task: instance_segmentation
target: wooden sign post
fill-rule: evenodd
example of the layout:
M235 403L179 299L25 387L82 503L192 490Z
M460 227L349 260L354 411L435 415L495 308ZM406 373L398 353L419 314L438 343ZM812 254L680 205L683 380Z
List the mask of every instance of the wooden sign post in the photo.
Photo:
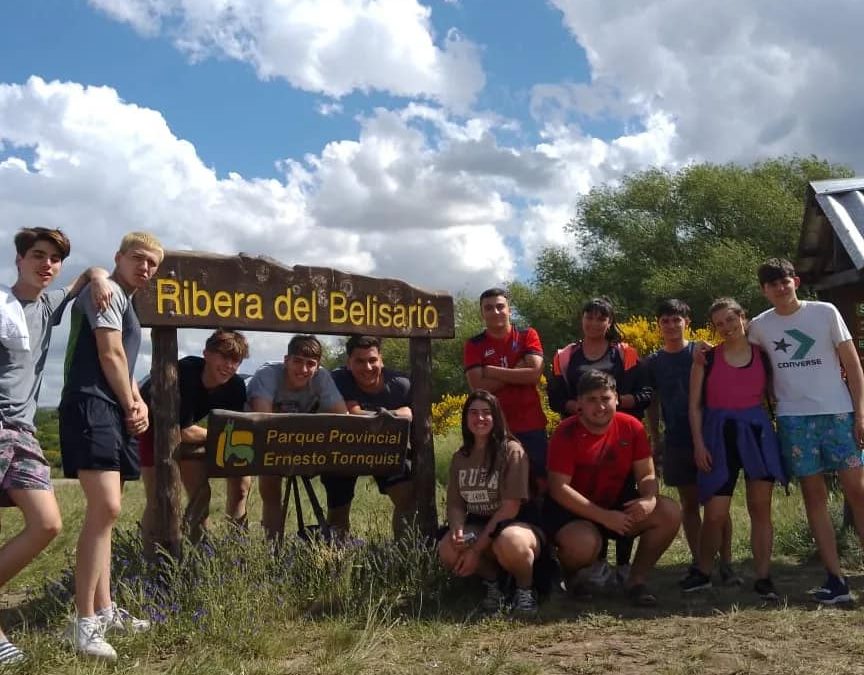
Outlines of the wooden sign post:
M171 553L180 549L179 475L172 455L179 442L177 374L177 328L227 328L243 330L344 335L357 334L410 338L413 425L410 432L415 462L414 480L418 499L418 521L423 532L432 535L436 527L434 447L431 430L431 339L455 337L453 299L449 294L424 291L399 280L354 275L328 268L284 265L268 257L228 256L196 252L168 251L150 287L135 294L135 307L142 326L153 327L153 412L157 494L159 498L157 523L153 533L144 533Z
M176 329L154 328L151 333L153 349L151 375L151 396L154 441L154 464L156 484L160 498L157 503L155 529L151 532L144 532L145 554L152 558L158 545L175 557L179 557L181 535L179 515L181 498L179 468L173 457L173 452L180 442L180 435L177 423L179 415L179 396L177 366L178 351Z

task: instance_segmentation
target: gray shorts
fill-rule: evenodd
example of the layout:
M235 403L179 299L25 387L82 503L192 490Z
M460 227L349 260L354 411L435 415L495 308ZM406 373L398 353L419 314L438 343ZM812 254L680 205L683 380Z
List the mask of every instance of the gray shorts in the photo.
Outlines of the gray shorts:
M17 489L26 490L52 490L50 467L35 436L30 432L3 427L0 431L0 506L10 506L14 504L9 497L9 491Z

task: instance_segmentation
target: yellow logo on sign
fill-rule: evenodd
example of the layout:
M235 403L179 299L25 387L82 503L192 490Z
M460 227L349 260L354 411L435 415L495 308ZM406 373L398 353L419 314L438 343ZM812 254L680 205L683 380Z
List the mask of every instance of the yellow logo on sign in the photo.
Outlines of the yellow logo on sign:
M227 422L224 429L220 434L218 439L216 457L216 466L225 467L227 462L229 466L244 467L250 464L254 459L254 434L250 431L242 430L234 431L234 420Z

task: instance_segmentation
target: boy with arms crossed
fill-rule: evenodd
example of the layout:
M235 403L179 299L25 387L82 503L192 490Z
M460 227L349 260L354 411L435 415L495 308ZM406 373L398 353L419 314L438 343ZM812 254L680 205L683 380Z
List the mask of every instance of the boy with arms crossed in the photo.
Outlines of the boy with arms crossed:
M13 287L0 286L0 293L3 297L0 312L0 505L14 505L21 509L24 519L24 529L0 548L0 584L5 584L30 562L61 530L61 518L52 488L49 465L35 436L34 417L52 330L60 321L67 305L92 277L94 292L103 306L111 292L104 281L108 273L100 268L90 268L72 284L63 289L46 291L70 253L70 241L60 230L37 227L21 229L15 236L17 279ZM0 666L23 661L24 655L0 632Z
M347 413L347 408L329 372L320 366L323 350L317 338L312 335L296 335L291 339L283 362L266 363L257 370L248 385L247 394L252 412L279 413ZM276 539L282 536L281 503L283 478L279 476L260 476L258 480L262 503L262 524L268 539Z
M92 286L84 289L75 304L66 357L66 379L60 406L60 429L61 451L65 477L78 479L85 496L86 510L76 549L75 582L76 617L64 635L79 653L113 661L117 659L116 650L103 638L106 630L140 631L149 629L148 621L135 618L112 602L110 591L111 535L121 509L122 482L139 478L139 460L136 436L148 429L148 412L133 375L141 340L141 327L132 304L132 294L147 284L156 271L164 255L160 242L149 233L133 232L124 236L115 257L115 268L109 280L114 290L109 306L101 312L93 302Z
M661 301L655 313L663 341L663 347L647 357L645 363L656 395L647 411L647 421L655 450L654 455L662 458L663 477L666 484L677 489L681 506L683 529L694 565L697 558L701 520L697 489L697 469L694 459L694 451L688 413L689 383L695 345L684 337L690 324L690 307L678 298ZM723 531L719 567L721 581L727 585L739 585L744 582L731 566L732 551L731 547L732 525L730 517ZM660 434L659 425L660 415L664 424L664 432Z
M530 460L533 485L545 484L547 439L545 430L547 421L543 412L537 386L543 371L543 350L538 333L531 327L521 330L512 325L508 292L501 288L490 288L480 295L481 315L486 326L485 330L465 342L463 364L470 391L484 389L496 395L504 412L508 428L522 445Z
M771 360L779 438L787 470L799 479L809 525L827 573L827 580L814 596L819 603L832 604L851 601L847 580L842 577L834 532L828 509L828 492L823 474L836 471L843 491L851 508L859 536L864 542L864 472L861 449L864 444L864 376L851 334L837 309L831 303L801 300L796 296L800 281L791 262L773 257L758 268L757 275L763 294L774 307L753 318L749 328L749 340L761 347ZM848 384L843 382L844 370Z

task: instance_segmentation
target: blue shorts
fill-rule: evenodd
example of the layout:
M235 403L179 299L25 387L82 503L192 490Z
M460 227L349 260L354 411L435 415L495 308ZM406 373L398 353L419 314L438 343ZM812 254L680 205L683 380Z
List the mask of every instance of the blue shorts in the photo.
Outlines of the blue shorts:
M777 416L778 435L786 469L791 476L802 477L848 469L862 468L864 456L855 439L852 413L820 415Z

